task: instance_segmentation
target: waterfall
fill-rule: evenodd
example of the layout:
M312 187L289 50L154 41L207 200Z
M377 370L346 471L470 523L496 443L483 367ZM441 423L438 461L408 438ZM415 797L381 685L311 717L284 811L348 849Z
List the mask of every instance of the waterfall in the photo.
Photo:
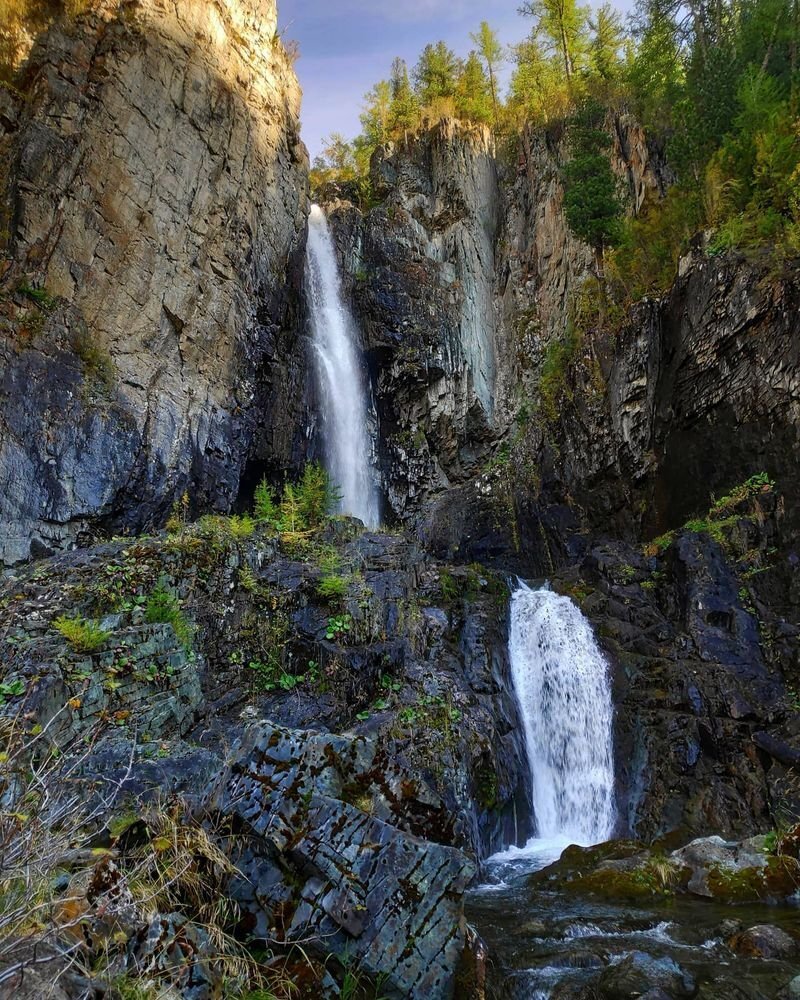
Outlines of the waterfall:
M530 768L536 837L523 850L534 851L543 843L591 845L611 838L615 821L612 725L613 712L608 667L587 620L571 600L545 588L534 590L521 583L512 596L509 648L512 676L522 722Z
M306 290L311 317L315 365L323 411L323 427L328 471L342 495L341 510L361 519L368 527L377 527L379 520L379 501L370 465L371 447L367 424L368 399L361 370L361 361L357 332L343 301L333 244L325 214L319 206L313 205L310 212L306 264Z

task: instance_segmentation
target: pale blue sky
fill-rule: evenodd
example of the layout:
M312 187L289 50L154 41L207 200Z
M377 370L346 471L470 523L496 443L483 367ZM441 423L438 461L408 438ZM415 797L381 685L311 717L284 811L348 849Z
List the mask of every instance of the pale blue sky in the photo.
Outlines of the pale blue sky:
M442 39L461 56L466 55L473 46L469 37L483 19L487 20L505 44L519 41L530 31L530 20L517 14L518 0L396 0L392 3L369 0L278 0L280 26L285 38L299 41L301 55L296 67L304 93L302 116L303 136L312 157L320 152L322 138L335 131L351 138L360 132L359 115L364 95L378 79L387 78L393 57L400 55L412 66L426 43ZM614 5L621 11L631 10L634 0L618 0Z
M402 55L412 66L424 44L443 39L460 55L466 55L472 46L469 36L485 18L495 29L504 43L519 41L526 33L529 23L517 14L514 0L490 3L485 0L398 0L394 3L371 2L367 0L278 0L280 25L285 37L299 41L301 55L296 67L304 92L302 116L304 138L312 157L319 152L322 138L337 130L350 139L360 131L358 118L363 96L375 82L388 76L393 57Z

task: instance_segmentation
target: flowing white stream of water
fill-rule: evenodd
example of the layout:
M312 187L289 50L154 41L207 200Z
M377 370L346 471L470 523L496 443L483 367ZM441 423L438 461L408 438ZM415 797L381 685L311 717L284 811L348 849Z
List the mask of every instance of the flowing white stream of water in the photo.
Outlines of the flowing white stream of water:
M342 495L341 510L361 519L369 528L379 524L379 501L370 464L371 450L367 419L368 408L357 334L352 318L344 305L332 238L324 212L315 204L310 212L306 264L306 287L311 318L316 371L323 410L323 425L328 471Z
M613 711L608 666L586 618L570 599L545 588L533 590L521 582L512 596L509 648L512 675L524 732L531 775L535 835L524 848L511 848L494 858L507 861L529 855L548 860L557 857L568 843L589 845L610 839L615 823L613 755Z

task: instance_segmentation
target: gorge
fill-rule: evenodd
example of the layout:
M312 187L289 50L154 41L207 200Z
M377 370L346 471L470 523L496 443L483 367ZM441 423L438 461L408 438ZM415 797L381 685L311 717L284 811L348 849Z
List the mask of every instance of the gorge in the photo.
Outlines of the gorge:
M797 253L721 245L709 228L694 230L662 289L619 301L597 283L598 253L569 223L569 166L585 136L600 143L626 221L644 226L678 187L669 145L616 98L584 132L570 115L509 130L443 112L377 144L362 175L313 177L300 133L300 91L271 0L87 0L22 31L0 101L0 992L21 999L193 1000L323 997L501 1000L790 1000L798 994L800 880L800 440L800 274Z

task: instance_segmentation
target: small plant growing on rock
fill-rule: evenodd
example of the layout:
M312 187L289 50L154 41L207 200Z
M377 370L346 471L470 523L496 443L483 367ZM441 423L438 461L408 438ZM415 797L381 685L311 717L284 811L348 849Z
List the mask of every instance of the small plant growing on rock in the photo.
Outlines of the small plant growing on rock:
M276 490L267 482L266 478L262 478L255 490L253 512L254 519L260 523L266 523L274 527L278 526L280 519L279 505L276 498Z
M4 705L7 699L13 697L19 697L25 693L25 682L20 679L9 682L0 682L0 708Z
M102 628L99 623L79 617L70 617L62 615L53 622L53 626L67 641L76 652L87 653L94 653L103 647L111 636L111 632Z
M148 598L145 607L145 622L152 624L170 624L183 647L189 649L192 643L192 628L183 614L178 599L163 586L158 586Z
M347 590L348 582L347 578L336 574L327 574L322 577L317 584L316 589L318 595L325 600L332 600L341 599L346 594Z
M344 642L348 635L352 630L352 617L348 614L331 616L327 621L326 638L330 641Z

